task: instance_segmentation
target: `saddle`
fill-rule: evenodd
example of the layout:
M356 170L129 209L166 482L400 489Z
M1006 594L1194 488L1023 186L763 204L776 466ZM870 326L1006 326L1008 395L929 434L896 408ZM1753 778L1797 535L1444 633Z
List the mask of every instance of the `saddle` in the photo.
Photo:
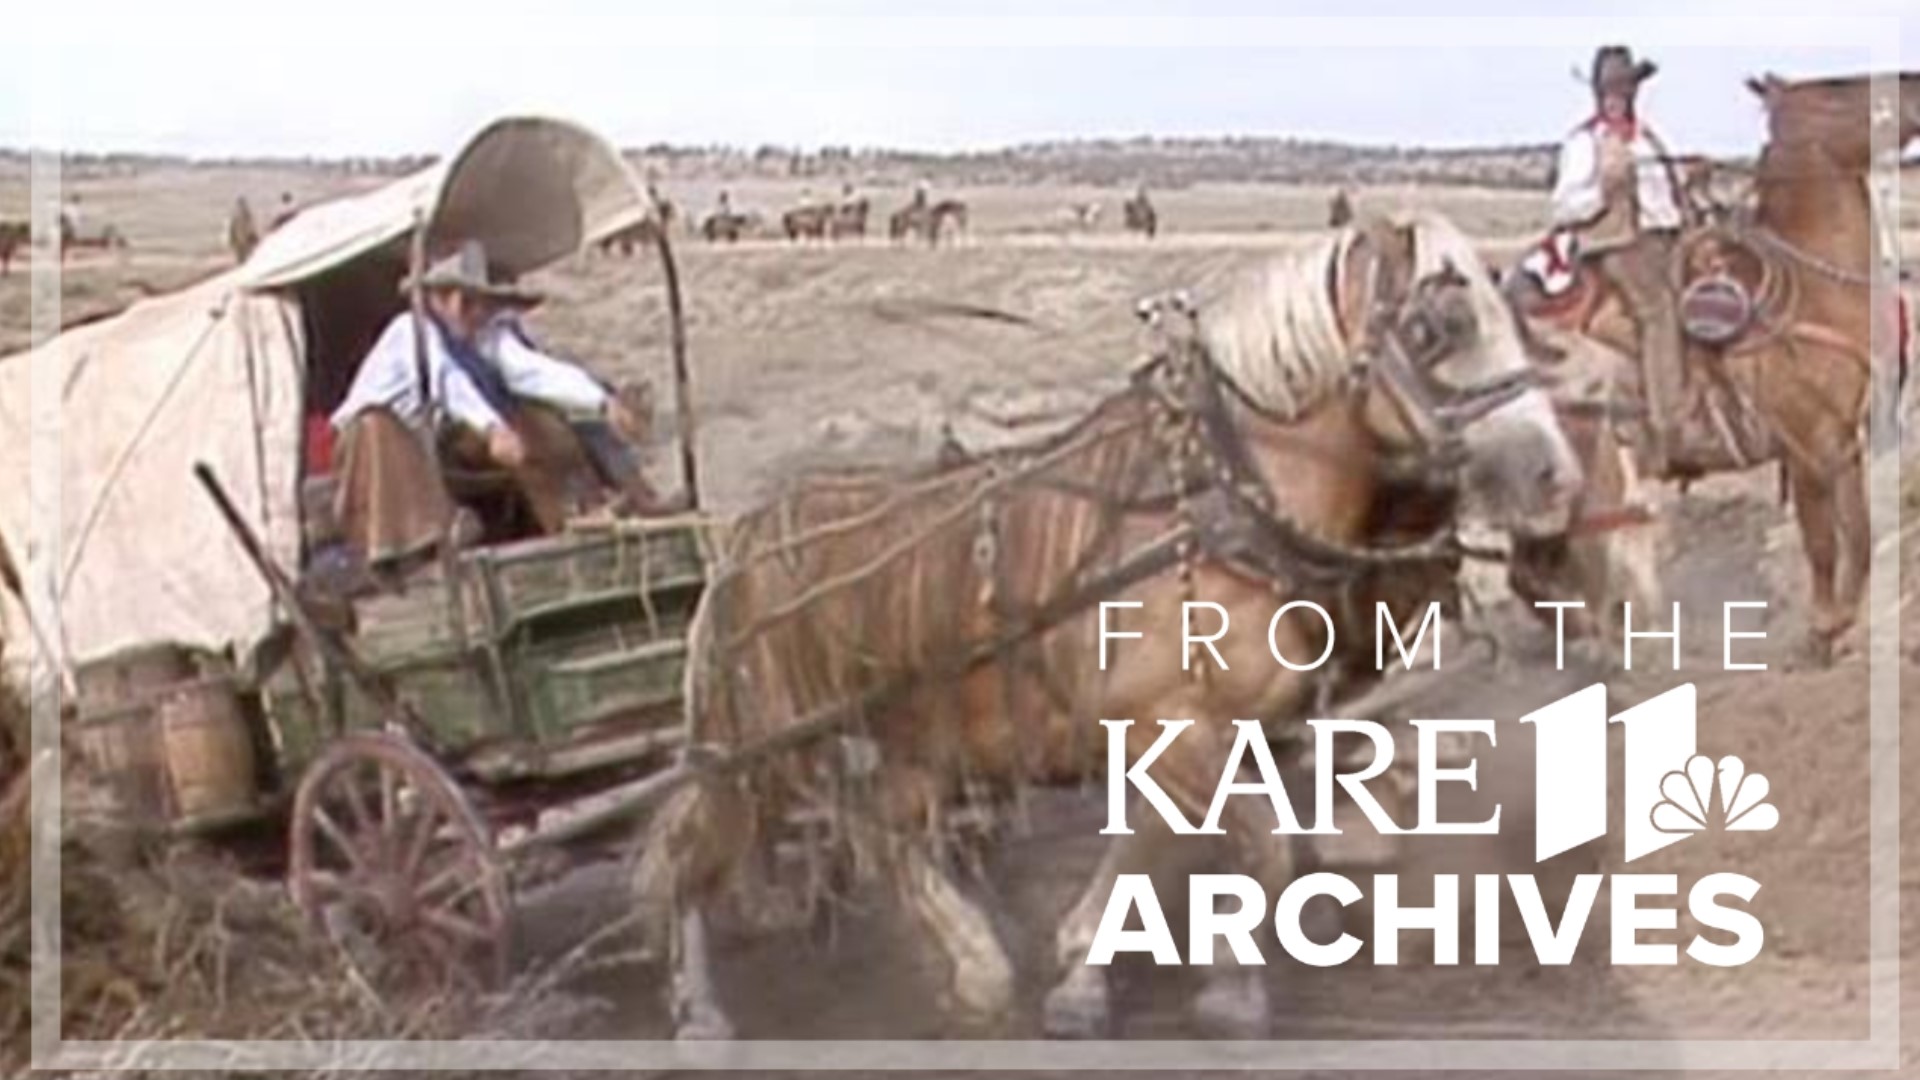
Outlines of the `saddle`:
M1733 225L1717 221L1696 221L1684 230L1674 248L1675 311L1684 342L1687 396L1680 415L1680 443L1673 452L1676 471L1690 475L1745 468L1774 456L1774 438L1762 415L1728 370L1727 359L1767 339L1780 322L1791 317L1790 298L1783 293L1781 269ZM1562 333L1586 336L1632 356L1638 347L1631 313L1591 260L1581 258L1575 237L1557 234L1522 260L1507 290L1524 318Z
M1728 359L1770 339L1793 318L1792 301L1784 287L1786 276L1776 262L1731 224L1715 221L1689 226L1676 246L1673 271L1678 283L1677 312L1683 337L1688 390L1688 409L1683 430L1683 461L1688 473L1743 469L1776 456L1777 442L1773 430L1728 366Z

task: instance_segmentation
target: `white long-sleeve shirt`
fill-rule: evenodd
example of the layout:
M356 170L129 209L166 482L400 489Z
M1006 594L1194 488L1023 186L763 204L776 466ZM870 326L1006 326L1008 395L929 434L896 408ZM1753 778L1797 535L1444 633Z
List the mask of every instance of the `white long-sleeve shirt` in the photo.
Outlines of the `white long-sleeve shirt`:
M608 393L600 383L578 367L534 349L506 322L512 316L502 316L482 329L475 348L481 357L494 364L514 398L542 402L570 415L596 414L604 408ZM345 399L332 416L333 427L342 429L368 407L386 407L411 426L423 423L425 411L416 371L414 326L410 312L402 311L387 326L363 361ZM427 336L428 370L435 400L453 421L483 432L506 422L470 378L448 354L439 333L429 326Z
M1569 228L1589 223L1605 209L1605 199L1602 185L1598 122L1591 121L1575 129L1561 145L1552 197L1552 215L1555 228ZM1639 123L1630 145L1635 168L1639 225L1642 230L1678 229L1683 222L1678 200L1659 142L1644 123Z
M402 311L389 322L361 364L345 399L331 417L334 428L343 429L362 412L372 407L385 407L410 426L424 425L426 409L420 392L415 353L415 325L410 311ZM425 327L428 371L434 399L454 421L481 431L504 425L505 420L448 354L440 333L430 324Z
M543 403L571 417L597 416L604 410L609 394L603 384L577 365L554 357L534 347L518 322L518 317L509 312L497 316L481 331L479 351L496 364L510 391L517 398Z

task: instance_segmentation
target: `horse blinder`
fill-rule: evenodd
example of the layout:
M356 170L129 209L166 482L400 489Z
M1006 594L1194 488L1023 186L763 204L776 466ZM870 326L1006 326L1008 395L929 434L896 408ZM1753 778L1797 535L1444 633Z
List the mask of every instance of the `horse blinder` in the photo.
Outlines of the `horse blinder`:
M1448 471L1465 462L1464 432L1467 427L1518 398L1537 384L1537 376L1531 367L1465 386L1454 386L1437 377L1435 370L1478 334L1478 322L1466 288L1469 282L1450 265L1418 283L1399 313L1383 311L1376 316L1374 360L1366 369L1386 383L1435 470Z

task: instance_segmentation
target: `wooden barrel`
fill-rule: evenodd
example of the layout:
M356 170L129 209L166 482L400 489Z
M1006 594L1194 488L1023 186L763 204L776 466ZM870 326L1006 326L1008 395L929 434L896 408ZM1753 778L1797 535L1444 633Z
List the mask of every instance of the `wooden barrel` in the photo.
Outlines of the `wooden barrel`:
M104 782L118 804L117 810L132 820L158 821L170 816L171 806L165 763L157 729L155 704L150 700L140 700L82 714L73 729L80 754L87 767Z
M257 783L254 743L239 692L231 676L215 676L178 684L155 696L155 715L166 770L172 814L174 818L192 818L244 810L254 803Z
M185 647L170 642L132 647L80 666L75 670L76 706L82 716L105 714L147 698L152 691L193 678L198 674L193 654Z

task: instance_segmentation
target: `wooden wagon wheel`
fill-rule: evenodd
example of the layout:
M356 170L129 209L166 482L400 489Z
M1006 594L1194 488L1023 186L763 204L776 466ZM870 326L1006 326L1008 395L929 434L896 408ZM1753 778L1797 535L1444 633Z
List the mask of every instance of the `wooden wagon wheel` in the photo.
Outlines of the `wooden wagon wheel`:
M359 731L339 738L308 769L297 790L291 818L289 885L295 901L319 929L367 934L403 971L456 980L470 978L476 970L495 981L505 976L510 942L507 877L495 856L486 826L451 776L423 752L399 735Z

